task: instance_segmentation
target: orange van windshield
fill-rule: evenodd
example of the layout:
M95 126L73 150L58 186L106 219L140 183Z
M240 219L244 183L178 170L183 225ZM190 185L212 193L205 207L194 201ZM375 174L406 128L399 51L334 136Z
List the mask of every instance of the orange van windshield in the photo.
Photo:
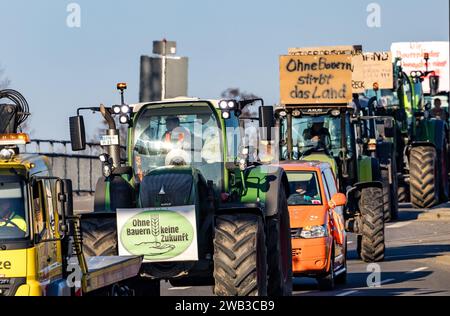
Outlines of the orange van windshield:
M288 206L309 205L323 205L322 199L321 192L316 172L310 171L288 171L287 174L291 193L288 199Z

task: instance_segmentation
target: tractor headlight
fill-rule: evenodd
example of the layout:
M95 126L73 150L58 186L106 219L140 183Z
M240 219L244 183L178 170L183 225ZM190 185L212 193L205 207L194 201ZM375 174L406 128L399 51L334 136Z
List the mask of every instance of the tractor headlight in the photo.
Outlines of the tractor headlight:
M130 113L130 109L131 110L129 106L127 105L122 105L121 107L121 111L123 114L127 114Z
M126 114L122 114L121 116L120 114L119 121L121 124L125 124L129 123L129 119L130 120L128 115Z
M336 117L340 116L340 110L336 109L335 109L331 111L331 115L334 117Z
M235 108L236 104L235 101L228 101L227 105L229 109L231 109Z
M227 108L228 106L228 102L224 100L223 100L219 102L219 107L223 110Z
M106 178L110 176L112 172L112 169L110 165L109 164L105 164L103 167L103 174L105 178L106 176Z
M225 119L225 120L230 118L230 112L224 111L222 113L222 118Z
M323 226L307 226L302 228L300 235L301 238L307 239L318 238L327 237L327 230L326 225L321 225Z
M1 149L0 154L0 159L5 160L10 160L14 155L14 150L10 149L9 149L3 148L5 149Z
M120 114L121 110L121 106L117 105L114 105L112 108L113 113L116 114Z

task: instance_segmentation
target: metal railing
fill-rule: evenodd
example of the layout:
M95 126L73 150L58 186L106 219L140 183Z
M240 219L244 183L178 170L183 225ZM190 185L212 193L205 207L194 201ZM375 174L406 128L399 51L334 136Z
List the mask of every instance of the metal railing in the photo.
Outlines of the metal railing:
M26 154L37 154L47 156L51 163L51 168L54 176L72 180L73 188L73 192L78 194L85 193L91 194L95 192L95 188L98 178L101 177L101 163L98 157L103 151L99 143L87 143L86 150L81 152L72 152L70 148L70 141L47 140L39 139L31 140L30 144L20 146L20 152Z

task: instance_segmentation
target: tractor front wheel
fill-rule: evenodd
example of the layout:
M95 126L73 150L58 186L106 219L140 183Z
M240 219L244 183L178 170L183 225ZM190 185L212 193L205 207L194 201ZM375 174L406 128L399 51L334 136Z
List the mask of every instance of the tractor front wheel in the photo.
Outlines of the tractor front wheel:
M359 207L361 214L361 231L358 237L358 252L362 260L366 262L378 262L384 260L385 250L385 240L384 217L382 189L373 187L370 187L362 189L359 203Z
M419 146L411 149L410 156L410 194L413 207L418 208L431 208L439 202L439 174L438 170L436 148L429 146Z
M267 255L265 241L265 233L262 217L251 214L237 214L235 215L222 215L216 217L215 225L214 248L214 277L215 281L214 294L221 296L267 296Z

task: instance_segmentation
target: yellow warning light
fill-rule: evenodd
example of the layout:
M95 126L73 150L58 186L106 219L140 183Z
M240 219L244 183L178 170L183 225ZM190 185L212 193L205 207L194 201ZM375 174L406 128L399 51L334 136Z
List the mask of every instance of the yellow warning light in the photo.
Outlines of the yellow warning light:
M0 134L0 146L15 145L24 145L30 143L30 139L28 135L24 133L18 133L14 134L10 133L12 134Z
M126 89L127 89L127 83L118 83L117 86L117 90L122 90L122 91Z

